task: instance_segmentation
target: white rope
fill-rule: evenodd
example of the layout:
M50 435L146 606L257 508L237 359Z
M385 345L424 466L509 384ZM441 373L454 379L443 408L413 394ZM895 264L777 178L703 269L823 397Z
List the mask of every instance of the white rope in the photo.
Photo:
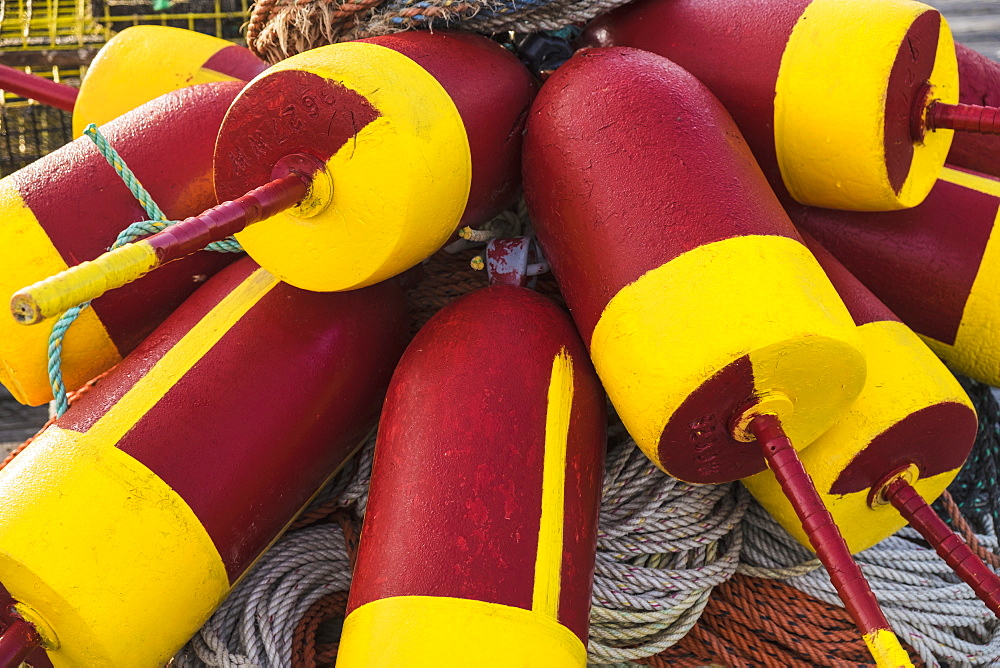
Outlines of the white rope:
M994 666L1000 664L1000 622L975 595L923 541L915 530L907 527L879 544L858 554L856 558L897 635L914 649L928 666ZM757 576L780 578L807 594L831 604L843 606L826 573L810 553L781 528L758 504L752 503L744 521L744 546L738 573ZM986 549L997 552L997 540L991 533L977 534L977 538Z

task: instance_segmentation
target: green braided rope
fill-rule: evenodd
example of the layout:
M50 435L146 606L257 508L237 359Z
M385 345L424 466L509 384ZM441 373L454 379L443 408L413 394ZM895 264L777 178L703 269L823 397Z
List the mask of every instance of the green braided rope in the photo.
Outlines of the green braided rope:
M84 134L92 140L101 154L108 162L144 209L150 220L133 223L120 233L109 251L162 230L180 221L169 220L119 154L93 123L86 127ZM62 416L68 408L68 401L62 373L62 352L63 340L68 329L81 313L90 305L89 301L65 311L54 324L48 343L48 375L53 394L57 416ZM242 247L234 238L230 237L222 241L209 244L205 250L233 253L243 252Z

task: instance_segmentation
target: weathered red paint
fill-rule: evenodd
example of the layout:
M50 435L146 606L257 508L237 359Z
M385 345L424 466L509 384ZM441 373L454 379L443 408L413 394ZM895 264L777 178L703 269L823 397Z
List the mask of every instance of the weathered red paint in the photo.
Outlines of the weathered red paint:
M659 456L665 468L678 478L695 483L716 483L721 480L736 480L759 472L765 468L765 461L758 444L740 442L733 439L728 417L737 415L752 404L755 398L752 366L748 357L743 356L722 369L690 395L671 417L660 437ZM691 443L690 449L677 447L678 443Z
M975 413L962 403L942 402L921 409L907 416L874 438L865 449L856 456L831 486L830 494L846 494L870 489L895 470L900 470L912 463L918 466L921 479L960 468L967 458L975 441L978 424Z
M511 202L520 185L521 139L528 110L536 92L536 86L529 72L510 52L495 42L473 34L453 31L414 31L360 40L393 49L417 62L442 85L454 102L465 125L472 157L472 179L468 202L460 226L487 220L501 211Z
M8 66L0 64L0 90L14 93L28 99L32 99L44 104L67 111L72 112L79 91L71 86L46 79L38 75L30 74Z
M868 583L851 554L844 539L818 493L776 417L772 415L761 415L750 422L750 429L762 450L769 466L795 510L818 557L825 567L840 598L859 630L865 635L890 627Z
M785 45L798 19L812 0L789 0L781 2L770 0L643 0L622 7L593 21L581 37L581 43L588 46L632 46L665 56L687 70L705 84L729 111L772 185L782 183L777 163L773 132L775 86Z
M103 133L170 219L183 219L216 204L212 183L212 148L225 111L243 85L239 81L198 85L171 92L130 112L102 127ZM89 139L82 137L10 176L22 197L68 265L72 266L102 255L129 224L145 219L149 216ZM127 354L205 280L235 259L233 255L203 252L142 278L132 284L99 297L91 303L121 354Z
M266 63L258 58L247 48L234 44L214 53L201 67L245 81L249 81L269 67Z
M530 609L540 520L547 397L553 360L564 348L573 359L574 391L566 460L563 555L559 620L586 643L605 443L605 400L585 349L567 314L548 300L522 287L495 286L476 291L443 309L421 329L400 362L389 389L380 425L370 494L348 609L348 613L371 601L393 596L424 595L464 598Z
M375 423L390 376L409 336L405 302L397 283L390 281L359 290L339 293L308 292L281 283L244 315L116 445L162 478L189 504L212 538L233 582L247 569L346 458ZM56 423L61 427L84 431L196 323L258 266L245 258L216 277L188 301L102 382L101 390L84 396Z
M991 106L1000 106L1000 64L961 44L956 44L956 51L958 59L961 103ZM967 133L956 133L947 160L949 164L1000 177L1000 137Z
M988 134L1000 134L1000 108L977 105L959 104L954 105L935 102L927 109L927 127L931 129L943 128L975 133Z
M799 239L727 111L694 76L663 58L636 49L610 48L580 52L551 76L532 109L525 140L525 190L540 241L584 339L588 341L605 306L618 291L649 271L703 244L744 235L773 235Z
M1000 616L1000 579L940 517L906 480L899 478L889 484L886 489L887 498L906 520L924 536L943 560L967 583L986 604L995 615Z
M924 84L930 80L935 62L940 31L941 16L936 12L925 12L916 18L908 30L903 42L910 48L901 48L897 53L888 81L885 104L884 140L886 165L889 181L895 192L899 193L910 171L914 150L914 140L911 121L924 103L926 88Z
M219 201L234 200L253 188L264 185L272 180L272 171L279 160L293 153L304 153L325 162L362 129L378 117L379 113L366 98L334 81L306 71L288 70L273 73L249 86L240 94L227 114L224 127L215 146L215 188Z
M1000 198L939 180L922 205L903 211L871 213L828 210L787 203L786 210L796 225L809 232L906 324L917 332L947 344L953 343L1000 204Z

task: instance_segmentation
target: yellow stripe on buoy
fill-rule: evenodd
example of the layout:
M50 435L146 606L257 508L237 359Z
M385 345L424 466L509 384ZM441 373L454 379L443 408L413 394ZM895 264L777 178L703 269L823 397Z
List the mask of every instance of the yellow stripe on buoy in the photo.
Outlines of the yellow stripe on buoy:
M6 241L0 245L0 268L18 267L18 272L0 271L0 294L5 302L18 290L26 285L58 273L69 268L31 210L23 200L11 178L0 180L0 209L3 213L2 225ZM7 313L0 319L0 381L19 402L30 405L39 405L52 399L52 393L47 374L47 358L48 340L55 321L33 327L22 327ZM63 345L63 364L65 385L70 388L80 387L90 379L121 361L121 357L105 327L93 309L85 309L67 333Z
M336 666L343 668L379 666L398 668L437 668L441 666L474 666L478 668L508 668L512 666L536 666L540 668L582 667L586 665L586 647L575 634L547 616L534 611L475 600L425 596L401 596L381 599L365 604L351 613L344 623L343 636L352 640L341 644Z
M532 601L532 610L554 620L558 620L563 552L565 473L568 436L573 400L573 359L563 348L553 361L547 400L541 509L538 544L535 566Z

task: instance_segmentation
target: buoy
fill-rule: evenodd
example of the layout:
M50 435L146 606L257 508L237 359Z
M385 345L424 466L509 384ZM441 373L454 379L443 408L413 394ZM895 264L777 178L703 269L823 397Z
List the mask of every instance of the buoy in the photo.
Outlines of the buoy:
M246 48L223 39L189 30L165 26L137 25L121 30L105 44L93 60L83 80L73 113L73 132L78 137L90 123L101 125L135 108L168 92L203 83L226 81L249 81L266 69L267 65Z
M378 282L414 266L440 247L459 226L491 217L509 203L519 184L520 136L525 114L536 89L530 75L515 57L496 43L476 35L442 31L406 33L316 48L283 61L246 86L230 108L216 142L215 187L220 206L162 233L117 250L48 282L25 289L11 303L17 320L30 325L60 311L62 306L92 297L233 233L251 256L284 281L301 288L322 291L353 289Z
M80 138L0 181L0 293L5 294L104 252L129 224L149 218L141 205L88 138ZM178 220L215 204L211 173L214 139L228 106L242 87L241 83L215 83L178 90L147 104L106 125L103 132L168 216ZM207 278L232 261L232 254L202 252L114 293L93 301L68 331L63 343L63 373L66 386L74 389L117 363ZM0 318L0 380L22 404L38 405L53 398L47 374L47 351L51 325L35 328L20 327L9 316Z
M554 303L526 288L496 284L470 294L442 309L418 332L393 376L380 423L369 497L337 663L342 668L369 666L584 666L606 439L605 397L571 319Z
M405 302L399 286L389 282L344 294L315 293L292 288L245 258L216 276L177 310L142 345L0 472L0 583L17 602L15 610L33 628L54 666L162 666L196 632L236 582L373 429L389 380L409 336Z
M581 40L589 46L635 46L669 58L699 78L730 111L775 189L786 188L793 198L807 205L853 210L894 210L918 205L933 187L952 142L952 128L971 131L984 110L960 105L958 72L953 38L945 20L932 7L908 0L879 1L805 0L643 0L596 19ZM999 117L980 131L1000 133Z
M190 30L154 25L139 25L126 28L115 35L101 48L88 68L79 89L0 65L0 88L73 113L73 136L80 136L90 123L102 125L145 103L174 90L203 83L227 81L249 81L268 66L245 48L228 41Z
M978 423L972 404L959 383L924 343L821 246L806 235L806 241L846 303L858 327L868 366L866 386L847 414L799 455L853 554L890 537L909 521L996 613L1000 615L1000 579L951 531L929 506L951 483L970 453L976 437ZM766 471L745 480L744 484L774 517L805 546L810 546L801 524L771 471Z
M729 115L711 93L690 74L664 58L633 48L591 49L572 58L546 82L529 115L525 144L525 195L538 238L612 402L634 440L667 473L694 483L722 483L772 468L792 502L833 582L880 666L910 665L869 587L795 453L822 434L848 408L864 384L865 367L849 312L785 215Z
M844 212L790 205L786 208L795 224L815 236L835 257L905 323L920 335L932 350L955 371L991 385L1000 385L1000 293L1000 226L996 225L1000 200L1000 179L948 167L942 170L939 181L923 204L907 211L875 213Z
M1000 64L964 45L956 43L960 88L960 103L996 107L1000 106ZM982 134L968 133L957 133L954 139L947 160L948 164L976 171L996 177L1000 177L1000 137Z

